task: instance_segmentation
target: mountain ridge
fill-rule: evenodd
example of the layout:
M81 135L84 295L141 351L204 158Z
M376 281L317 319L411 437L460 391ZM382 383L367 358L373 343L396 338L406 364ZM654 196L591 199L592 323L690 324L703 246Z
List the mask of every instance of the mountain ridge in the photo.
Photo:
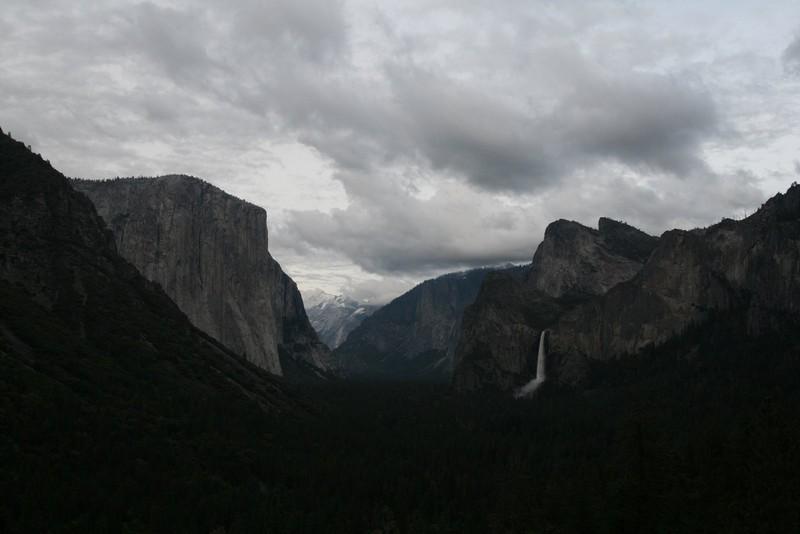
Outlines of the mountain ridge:
M559 384L582 387L589 383L591 362L631 355L666 342L719 313L737 309L746 315L747 330L754 335L769 330L782 321L781 314L797 315L800 298L800 188L794 183L787 191L771 198L755 213L739 221L727 219L709 227L686 230L670 230L655 238L611 219L600 218L597 231L571 221L560 220L550 224L525 276L499 278L488 276L475 304L465 311L464 333L458 350L454 385L460 392L491 388L510 390L534 375L534 349L541 331L547 327L552 354L549 363Z
M705 228L667 231L640 273L634 278L568 313L554 325L552 340L555 354L572 367L585 367L584 360L607 359L637 353L649 346L662 344L695 324L702 324L718 313L738 308L745 314L748 334L756 335L789 317L797 317L800 312L800 186L794 184L784 193L779 193L768 200L753 214L739 221L727 219ZM561 377L564 383L581 384L586 377L574 375Z
M597 230L577 222L560 219L549 224L530 264L511 272L494 274L486 278L474 303L466 309L459 343L455 351L454 387L461 392L489 388L508 390L520 386L535 374L538 340L541 332L569 309L594 296L604 293L619 283L635 276L659 240L625 223L604 217L599 220Z

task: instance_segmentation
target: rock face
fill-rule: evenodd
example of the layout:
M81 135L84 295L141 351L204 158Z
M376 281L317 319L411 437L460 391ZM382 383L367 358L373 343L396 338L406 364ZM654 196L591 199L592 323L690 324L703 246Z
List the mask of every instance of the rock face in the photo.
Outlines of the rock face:
M632 278L640 270L659 240L628 225L606 218L600 218L597 231L572 221L558 220L547 227L544 238L533 258L527 277L527 285L551 297L579 299L602 294L619 283Z
M276 379L230 351L193 326L159 286L147 280L116 252L114 239L87 197L73 190L66 178L21 144L0 132L0 289L0 359L3 369L0 385L6 401L20 413L34 413L51 405L50 418L62 417L62 410L78 410L89 420L106 417L111 421L123 420L129 425L146 407L166 418L184 402L213 402L226 407L255 405L269 411L291 408L294 404ZM87 438L73 436L70 447Z
M350 333L346 341L332 353L343 376L358 379L417 380L447 381L451 375L453 356L457 342L464 308L474 301L481 284L490 269L478 269L465 272L450 274L426 281L377 310Z
M751 216L738 222L728 219L704 229L667 231L657 240L614 221L602 220L597 234L585 231L571 223L557 222L550 226L526 275L487 277L475 304L465 312L464 329L458 351L454 386L463 391L490 388L509 390L533 375L533 353L537 336L544 327L549 330L548 376L562 384L577 387L588 384L593 363L641 353L644 349L658 346L683 334L690 326L705 324L732 312L742 318L750 337L778 329L788 318L794 321L800 316L800 186L794 185L784 194L776 195Z
M377 307L361 304L354 300L340 295L333 295L317 290L304 294L304 300L310 322L324 343L333 350L339 347L345 340L351 331L357 327L378 308Z
M607 359L638 352L645 347L660 344L681 333L690 325L702 323L720 312L736 309L745 314L748 333L754 335L769 330L780 321L781 316L797 316L800 311L800 186L794 185L786 193L775 196L753 215L740 221L726 220L707 228L690 231L673 230L665 233L644 267L636 277L613 288L604 295L577 307L564 315L553 327L552 344L554 352L560 354L564 367L585 367L588 360ZM561 382L578 385L586 376L563 371Z
M635 276L657 244L659 240L623 223L602 217L596 230L571 221L560 220L550 224L530 266L490 274L485 281L474 304L465 311L461 337L456 352L453 383L460 392L487 389L509 390L523 384L535 376L538 341L542 330L548 327L569 310L595 296L603 294L616 285Z
M136 266L146 278L158 283L195 325L256 365L275 374L320 373L328 366L329 350L320 341L307 319L300 294L295 284L268 253L268 237L265 210L234 197L201 180L186 176L165 176L157 178L120 179L105 181L74 180L73 186L88 196L113 233L119 253Z

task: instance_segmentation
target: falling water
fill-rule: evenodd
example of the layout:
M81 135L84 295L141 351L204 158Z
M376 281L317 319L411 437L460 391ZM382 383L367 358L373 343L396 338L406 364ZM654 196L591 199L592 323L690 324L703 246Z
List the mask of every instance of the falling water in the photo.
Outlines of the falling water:
M546 345L548 330L543 330L540 336L540 339L538 352L537 363L536 380L543 382L546 378Z
M526 397L534 393L546 378L546 343L548 330L543 330L540 335L537 361L536 376L522 387L515 393L515 397L518 398Z

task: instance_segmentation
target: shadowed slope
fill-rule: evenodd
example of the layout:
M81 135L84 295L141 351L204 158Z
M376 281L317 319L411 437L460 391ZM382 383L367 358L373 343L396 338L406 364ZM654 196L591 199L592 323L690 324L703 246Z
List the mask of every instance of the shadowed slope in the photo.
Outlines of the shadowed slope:
M212 449L227 450L232 463L243 465L241 443L263 433L267 414L305 412L280 381L237 356L194 327L157 285L148 281L116 252L113 239L87 198L73 190L63 176L21 144L2 134L0 138L0 361L0 459L0 530L14 531L14 525L27 525L27 531L49 531L52 525L72 525L74 531L94 531L101 516L110 521L104 530L121 531L130 511L143 518L168 495L191 478L202 475L197 466L205 462L217 477L229 476L207 456ZM186 524L194 519L177 503L172 512L179 531L206 528L202 523ZM134 498L124 487L147 487L146 478L157 491Z

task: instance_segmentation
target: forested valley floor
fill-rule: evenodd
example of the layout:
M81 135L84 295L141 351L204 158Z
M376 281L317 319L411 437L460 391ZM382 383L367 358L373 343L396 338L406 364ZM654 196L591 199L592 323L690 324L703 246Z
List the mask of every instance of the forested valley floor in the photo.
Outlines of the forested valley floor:
M544 387L533 400L515 401L500 393L458 397L445 385L395 384L341 384L302 387L297 393L308 407L307 414L265 417L261 412L210 397L199 402L177 395L147 406L104 406L87 397L93 393L54 388L48 397L11 392L37 377L9 360L4 367L2 419L12 425L1 435L0 531L9 532L277 532L454 532L788 532L800 529L800 360L797 337L769 336L747 340L735 319L694 330L643 358L623 360L594 368L595 387L579 392Z

